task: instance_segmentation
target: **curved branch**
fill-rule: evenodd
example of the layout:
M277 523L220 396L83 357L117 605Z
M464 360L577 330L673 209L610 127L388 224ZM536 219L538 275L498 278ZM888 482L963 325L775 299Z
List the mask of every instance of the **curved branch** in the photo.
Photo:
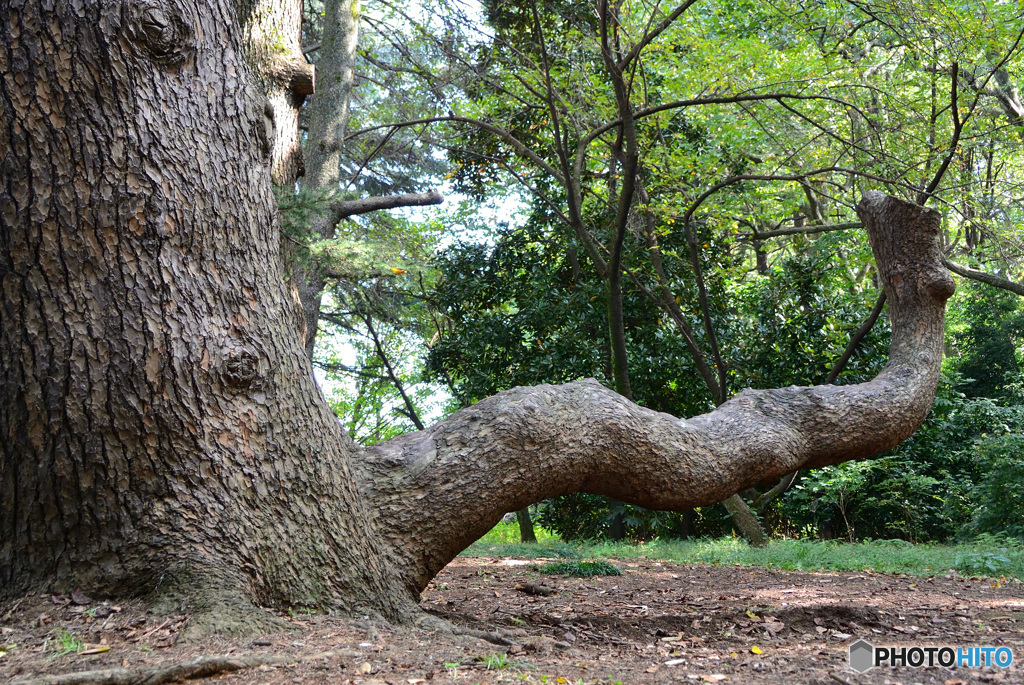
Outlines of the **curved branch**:
M368 448L362 461L361 486L379 511L378 532L390 545L409 592L418 592L447 562L496 523L503 514L548 497L578 491L601 494L650 508L678 510L714 503L756 484L772 482L797 469L817 467L872 455L896 445L914 432L930 410L941 365L944 306L955 286L942 262L937 240L941 219L937 211L871 192L858 206L876 257L880 280L888 296L893 329L888 366L875 379L861 384L743 391L711 413L685 420L638 406L592 380L560 385L515 388L479 402L432 428Z
M763 514L769 504L790 489L800 471L794 471L794 472L782 478L779 482L766 492L754 498L753 507L759 515Z
M823 95L804 95L792 93L769 93L764 94L721 96L702 97L673 101L639 110L634 113L634 118L638 120L665 111L690 107L720 104L738 104L750 102L773 101L781 103L785 100L823 100L836 103L862 113L860 109L854 105L841 99ZM614 119L593 130L582 139L588 144L604 133L618 126L622 123L621 119Z
M741 239L754 240L762 240L774 237L790 235L805 234L818 234L828 232L861 228L863 227L862 222L846 222L837 224L829 225L796 226L787 228L761 232L755 231L751 236L740 236Z

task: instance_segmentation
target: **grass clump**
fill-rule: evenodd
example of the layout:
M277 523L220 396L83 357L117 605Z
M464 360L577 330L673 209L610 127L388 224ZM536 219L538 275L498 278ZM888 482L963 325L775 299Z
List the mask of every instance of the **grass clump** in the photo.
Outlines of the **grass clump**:
M621 571L615 566L605 560L587 561L571 560L573 561L553 562L542 565L537 569L540 573L570 577L588 578L598 576L616 576L621 575Z
M501 521L477 542L491 544L522 544L519 524L515 522L509 522ZM534 533L539 544L560 542L559 536L551 531L538 525L534 525Z
M55 659L62 656L69 654L82 652L86 647L85 643L69 632L62 628L58 628L52 635L44 640L44 651L48 651L52 652L51 659Z

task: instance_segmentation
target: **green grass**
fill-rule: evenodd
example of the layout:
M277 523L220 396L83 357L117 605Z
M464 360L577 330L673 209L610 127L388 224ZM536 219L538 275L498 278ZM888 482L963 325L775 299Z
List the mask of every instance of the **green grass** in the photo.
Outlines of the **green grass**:
M490 531L462 552L462 556L479 557L490 557L507 556L521 558L577 558L582 555L578 550L580 546L563 543L556 534L538 526L534 528L538 543L521 543L518 524L501 522Z
M477 541L478 543L493 544L521 544L521 538L518 523L514 523L500 522L486 534ZM535 525L534 527L535 535L539 543L560 542L559 537L555 534L542 527Z
M605 560L589 561L568 561L548 563L541 566L537 569L541 574L559 575L586 578L597 576L616 576L621 575L621 570Z
M752 566L788 570L863 571L928 576L954 569L964 575L1008 576L1024 580L1024 546L1018 539L983 536L973 542L954 544L914 544L899 540L884 540L853 543L786 539L772 540L765 549L749 547L745 541L733 538L707 539L687 541L657 540L641 544L606 542L565 544L546 531L538 530L538 544L524 545L518 542L518 527L514 524L498 524L505 530L493 531L463 552L466 556L502 556L524 558L556 558L573 559L588 558L655 559L695 564ZM513 528L516 537L510 542L508 528Z
M54 659L67 654L82 652L85 648L85 643L63 628L58 628L51 637L44 639L44 651L49 651L53 652L50 658Z

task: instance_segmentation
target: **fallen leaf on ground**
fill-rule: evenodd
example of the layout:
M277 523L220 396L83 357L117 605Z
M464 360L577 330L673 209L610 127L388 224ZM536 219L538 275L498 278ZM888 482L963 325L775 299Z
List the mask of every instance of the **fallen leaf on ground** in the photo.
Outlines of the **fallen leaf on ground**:
M759 655L763 654L763 650L758 646L757 645L753 645L750 649L751 653Z
M90 655L104 653L110 651L110 646L98 646L96 647L89 648L80 652L81 655Z

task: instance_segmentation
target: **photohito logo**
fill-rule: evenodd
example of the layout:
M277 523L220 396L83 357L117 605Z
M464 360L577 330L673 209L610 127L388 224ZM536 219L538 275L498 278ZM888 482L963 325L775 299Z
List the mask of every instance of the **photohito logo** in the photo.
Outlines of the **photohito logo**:
M992 667L1007 668L1013 663L1013 654L1011 648L990 646L972 647L930 646L925 647L889 646L874 646L862 639L849 645L849 666L856 672L863 673L874 667L885 666L899 666L916 668L928 666L957 667Z

